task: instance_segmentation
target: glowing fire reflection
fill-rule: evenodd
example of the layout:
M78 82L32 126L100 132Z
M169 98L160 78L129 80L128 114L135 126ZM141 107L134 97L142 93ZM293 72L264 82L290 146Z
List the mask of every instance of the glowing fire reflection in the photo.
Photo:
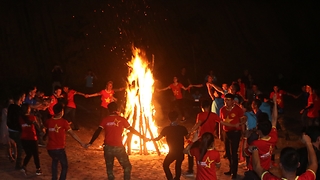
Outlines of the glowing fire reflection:
M155 110L153 105L152 100L154 89L154 81L152 72L148 66L148 62L143 52L136 48L133 51L133 56L131 61L126 64L129 66L129 72L127 80L127 87L126 91L127 95L126 100L126 104L124 116L126 117L131 125L133 127L139 132L146 137L151 139L158 136L158 129L155 124L154 121ZM131 154L131 150L138 151L142 154L147 154L151 151L156 152L160 155L160 152L168 152L168 147L160 141L154 142L153 141L145 142L137 136L130 134L125 135L124 142L127 148L129 154Z

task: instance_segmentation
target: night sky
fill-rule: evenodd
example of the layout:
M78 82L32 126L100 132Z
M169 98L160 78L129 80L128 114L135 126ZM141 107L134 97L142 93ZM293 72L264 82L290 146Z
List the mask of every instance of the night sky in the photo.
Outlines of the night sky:
M115 86L124 85L127 72L126 62L131 59L131 45L145 50L150 61L153 54L155 58L154 77L166 85L172 81L172 77L179 72L182 67L186 67L189 75L193 83L202 83L207 72L212 69L218 78L218 84L235 80L242 75L244 69L248 69L257 83L262 87L268 86L275 82L280 72L284 77L287 88L295 88L304 83L316 83L319 77L320 41L320 7L317 1L286 2L246 1L192 1L178 0L173 1L157 0L122 0L96 1L80 0L58 1L30 1L2 0L0 6L1 22L0 31L0 52L1 66L0 77L2 90L21 85L34 84L44 87L50 87L51 81L51 70L54 64L60 64L64 70L64 82L76 87L84 86L84 77L87 70L92 69L97 75L99 79L99 86L103 87L104 83L109 80L115 81Z

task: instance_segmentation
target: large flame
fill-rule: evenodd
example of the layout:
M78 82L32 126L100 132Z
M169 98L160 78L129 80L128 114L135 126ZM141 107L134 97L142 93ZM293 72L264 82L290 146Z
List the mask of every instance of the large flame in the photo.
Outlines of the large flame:
M152 72L148 66L148 62L143 53L139 49L135 48L133 51L133 56L131 61L127 63L129 70L127 82L127 87L126 92L127 92L125 112L124 114L127 118L132 127L146 137L151 139L158 136L158 129L154 121L155 110L153 105L152 100L154 89L154 81ZM160 141L155 142L149 141L150 142L145 142L137 136L133 135L133 136L127 135L129 136L125 136L124 141L127 146L129 153L133 150L137 150L141 153L146 154L151 151L163 152L167 152L168 150L167 146Z

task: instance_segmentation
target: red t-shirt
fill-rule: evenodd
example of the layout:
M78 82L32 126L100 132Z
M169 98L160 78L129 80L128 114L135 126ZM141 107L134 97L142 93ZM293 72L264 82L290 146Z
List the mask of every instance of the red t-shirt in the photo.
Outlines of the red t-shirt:
M295 180L314 180L316 179L316 175L315 174L312 170L308 169L305 173L301 174L301 175L296 177ZM282 180L282 178L277 177L271 174L267 171L265 172L261 175L261 180Z
M238 105L234 105L234 107L230 110L232 111L228 111L226 106L223 106L220 110L220 116L223 121L231 124L235 124L240 123L240 118L244 116L244 112L243 111ZM241 126L240 125L237 129L236 127L223 126L223 130L226 132L230 131L234 131L241 130Z
M22 128L21 137L19 137L23 140L35 140L36 142L37 138L36 131L34 124L28 125L22 117L20 117L19 120L19 122ZM32 115L28 115L27 118L32 122L36 122L36 117Z
M67 103L67 107L74 108L76 108L76 105L74 101L74 96L76 92L75 90L69 90L67 94L67 98L68 102Z
M201 126L199 128L199 137L201 137L205 132L209 132L213 134L215 133L215 130L216 122L220 122L221 120L217 114L212 112L210 112L209 118L208 116L208 112L200 112L202 113L198 113L197 118L197 124L200 120L202 122L206 120L207 116L208 117L207 121Z
M202 160L199 160L200 153L198 148L193 148L190 150L190 154L193 156L195 156L197 163L197 172L196 179L199 180L216 180L217 178L216 173L216 169L215 165L220 163L220 155L218 151L212 149L207 151Z
M124 128L126 128L130 127L130 125L126 119L120 116L116 115L112 115L105 117L100 124L100 127L104 129L105 129L105 138L104 142L106 145L115 146L123 146L122 141L122 135Z
M242 84L239 84L240 88L240 93L244 98L246 95L246 87L244 83L240 83Z
M280 90L276 93L277 99L277 104L279 108L284 108L283 97L283 95L287 94L285 91L281 90ZM270 99L272 99L275 93L276 92L271 92L270 95Z
M180 83L179 82L176 86L173 82L170 86L171 89L176 99L182 99L183 97L182 98L181 88L184 86Z
M56 119L51 118L45 122L45 126L48 130L48 137L47 150L62 149L66 148L65 147L66 139L66 131L67 131L71 130L70 126L67 120L63 119L64 118Z
M274 146L275 147L278 137L277 130L274 126L269 134L269 138L267 139L260 139L253 141L251 145L254 146L256 146L258 149L260 160L261 167L267 170L270 168L271 164L271 157ZM250 156L250 162L248 166L249 170L253 170L252 163L252 156ZM246 154L251 154L248 150L248 148L246 148L245 151Z
M308 108L307 117L311 118L315 118L319 117L319 109L318 105L319 107L319 102L318 98L316 94L311 94L310 96L309 94L308 101L308 105L309 107L312 103L313 105L313 107L309 109Z
M49 105L48 110L51 116L52 115L53 116L54 115L53 106L57 104L58 102L58 98L57 100L56 96L53 95L49 98L51 99L51 103Z
M101 106L105 108L108 108L108 104L112 102L113 102L113 100L114 90L112 90L109 92L104 89L105 90L101 90L100 95L101 93Z

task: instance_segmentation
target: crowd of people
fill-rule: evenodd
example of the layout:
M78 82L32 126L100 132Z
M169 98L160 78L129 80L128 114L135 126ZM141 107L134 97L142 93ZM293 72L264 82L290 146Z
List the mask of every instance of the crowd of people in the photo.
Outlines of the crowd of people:
M122 141L123 130L127 129L145 141L157 141L165 137L169 147L169 152L163 162L163 167L166 178L170 180L179 179L182 173L181 166L186 153L188 158L188 170L185 176L194 176L194 158L197 166L196 179L217 179L216 172L221 164L219 152L215 149L214 144L215 139L219 138L224 142L225 156L229 163L229 171L223 173L233 179L238 179L239 160L244 162L246 170L243 179L280 179L271 174L269 170L274 160L274 152L278 138L277 130L282 128L279 116L285 113L284 100L285 94L294 98L302 97L305 101L304 108L300 111L305 131L302 136L303 141L306 145L305 149L298 150L291 148L285 148L281 151L280 162L283 177L289 179L315 179L319 172L317 167L320 149L319 145L320 141L319 118L320 102L316 91L309 85L302 86L303 93L296 95L286 92L275 85L272 92L268 94L262 93L256 84L252 83L250 74L246 71L245 77L239 78L230 84L223 83L221 87L217 85L217 78L211 73L206 76L204 84L192 84L189 79L185 77L185 68L181 75L173 76L173 83L163 89L156 89L157 94L162 91L171 89L174 97L168 116L171 123L160 132L159 136L152 139L145 137L131 126L126 118L122 117L114 93L126 88L113 89L113 81L108 81L104 89L94 94L92 90L92 80L97 78L89 71L86 80L90 93L86 94L70 88L66 85L61 86L59 78L55 78L52 96L46 96L33 85L27 92L19 92L12 99L8 99L6 106L2 111L1 126L1 143L8 146L8 158L15 163L15 168L27 174L27 164L32 156L36 167L35 174L42 175L38 146L45 146L52 161L52 179L58 179L57 171L58 163L62 164L61 169L60 179L66 179L68 166L67 156L65 150L66 132L70 134L82 147L87 148L93 144L103 129L106 133L103 147L108 179L114 179L113 169L115 156L124 170L124 179L130 179L132 166ZM73 130L79 130L79 124L75 116L76 111L75 94L88 98L101 96L101 103L100 124L88 143L83 143ZM190 93L191 88L195 91L194 102L201 107L202 112L198 113L193 127L188 131L183 124L186 120L184 109L186 105L184 99L186 94ZM171 172L169 166L175 160L175 176ZM56 75L62 72L61 68L56 67L52 70ZM200 94L197 88L205 88L205 95ZM23 159L23 151L26 155Z

